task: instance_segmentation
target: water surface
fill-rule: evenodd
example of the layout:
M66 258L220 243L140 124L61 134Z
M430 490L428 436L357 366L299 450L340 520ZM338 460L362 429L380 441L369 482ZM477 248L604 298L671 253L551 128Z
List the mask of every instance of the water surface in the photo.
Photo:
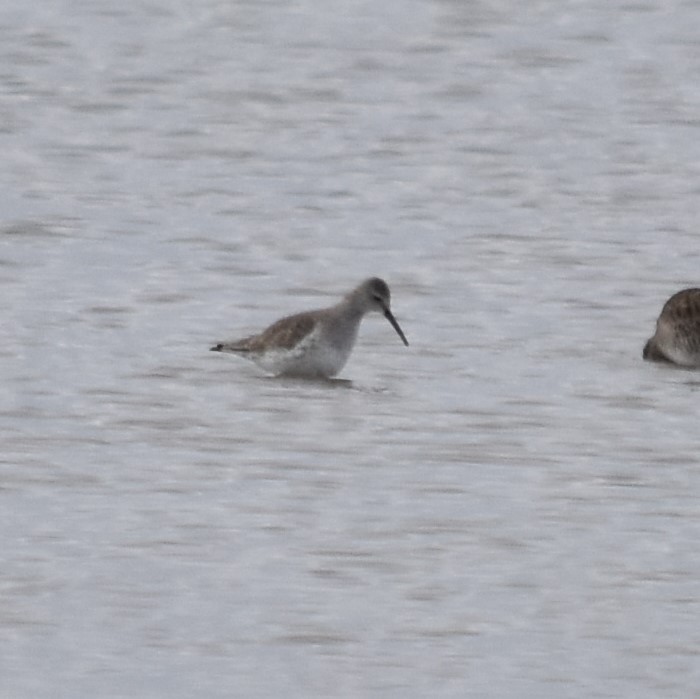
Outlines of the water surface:
M613 697L692 696L700 685L698 439L699 375L641 362L641 349L667 296L698 282L697 196L700 179L698 9L693 3L533 3L412 0L386 3L294 2L58 2L9 6L0 13L1 96L0 353L0 512L0 678L7 697ZM244 361L206 351L213 341L253 332L286 313L327 304L372 274L388 279L395 313L412 344L406 349L382 317L368 317L341 384L274 380Z

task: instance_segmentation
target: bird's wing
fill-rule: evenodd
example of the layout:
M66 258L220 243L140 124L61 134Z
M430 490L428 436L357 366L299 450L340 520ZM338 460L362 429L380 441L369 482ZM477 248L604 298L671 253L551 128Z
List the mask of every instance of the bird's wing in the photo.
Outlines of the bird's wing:
M253 352L268 348L290 349L294 347L312 332L316 326L317 321L314 313L306 312L283 318L274 323L261 333L244 340L246 350Z

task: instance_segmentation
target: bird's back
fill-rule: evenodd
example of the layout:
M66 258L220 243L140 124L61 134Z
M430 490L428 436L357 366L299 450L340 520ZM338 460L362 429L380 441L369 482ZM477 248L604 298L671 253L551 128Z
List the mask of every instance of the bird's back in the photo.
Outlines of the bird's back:
M678 292L669 298L663 307L657 322L656 333L650 340L645 351L645 356L650 359L664 359L683 366L700 366L700 288L690 288Z

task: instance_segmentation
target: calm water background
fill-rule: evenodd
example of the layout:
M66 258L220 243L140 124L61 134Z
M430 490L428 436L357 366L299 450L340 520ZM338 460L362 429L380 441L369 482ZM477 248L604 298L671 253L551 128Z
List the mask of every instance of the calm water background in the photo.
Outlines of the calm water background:
M6 2L0 11L0 308L0 696L5 697L691 697L700 687L700 483L699 374L642 363L640 352L666 296L700 282L700 5L694 2L388 0L384 2L294 1L55 0L37 3ZM287 312L328 304L370 274L384 276L392 287L395 312L412 344L407 350L381 316L367 317L342 385L273 380L240 359L208 353L209 343L253 331Z

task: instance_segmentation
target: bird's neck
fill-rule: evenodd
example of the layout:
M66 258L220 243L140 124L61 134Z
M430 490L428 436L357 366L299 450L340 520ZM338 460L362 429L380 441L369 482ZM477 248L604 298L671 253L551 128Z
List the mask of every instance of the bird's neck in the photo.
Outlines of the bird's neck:
M366 314L366 309L351 295L341 301L338 305L338 310L346 317L356 318L358 321Z

